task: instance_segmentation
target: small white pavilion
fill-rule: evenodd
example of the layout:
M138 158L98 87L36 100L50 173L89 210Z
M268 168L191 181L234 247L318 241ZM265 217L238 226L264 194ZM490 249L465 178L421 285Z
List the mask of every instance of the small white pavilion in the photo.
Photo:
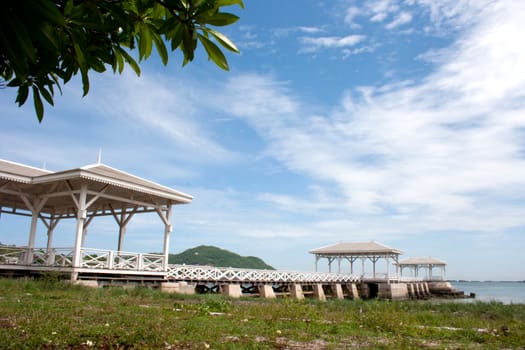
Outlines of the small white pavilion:
M404 259L398 262L398 263L402 277L404 270L408 269L411 273L410 277L421 277L428 281L439 280L446 280L446 262L435 258L429 257L412 257L410 258ZM434 275L434 270L439 269L439 275ZM421 270L424 272L422 276Z
M324 258L328 260L328 264L329 272L332 272L332 262L337 261L338 265L337 272L341 274L341 262L345 260L350 263L350 274L354 274L354 262L361 259L361 274L365 276L365 263L368 259L372 264L372 278L376 279L380 276L376 272L376 263L381 259L385 259L387 267L386 272L381 274L384 278L389 279L390 275L390 262L392 261L396 269L396 275L398 271L398 264L399 256L403 252L399 250L374 241L369 242L339 243L311 250L310 253L315 255L315 269L318 270L318 263L320 259Z
M32 218L28 235L28 242L24 257L20 263L29 266L34 265L35 241L38 220L42 221L47 229L47 252L53 249L53 232L60 221L64 219L76 219L76 229L74 233L74 244L71 257L67 264L75 270L83 267L83 243L87 228L94 218L102 216L113 216L118 226L118 248L116 254L122 250L127 225L135 214L156 212L164 225L163 259L160 266L165 272L168 262L169 239L172 229L171 218L173 205L191 203L192 196L99 163L78 168L55 172L0 159L0 213L26 216ZM110 261L107 256L104 261ZM138 268L145 267L139 264Z

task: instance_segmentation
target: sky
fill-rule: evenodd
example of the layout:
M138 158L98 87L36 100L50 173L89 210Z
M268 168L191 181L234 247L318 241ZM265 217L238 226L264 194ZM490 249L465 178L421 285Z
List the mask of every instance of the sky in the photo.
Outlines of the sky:
M174 207L170 252L177 253L198 245L213 245L247 256L258 256L279 270L314 271L314 256L307 251L334 243L376 241L404 252L401 258L431 256L447 262L447 278L473 280L525 280L525 40L525 2L508 0L373 0L367 1L245 0L245 9L230 8L242 18L232 26L219 28L240 48L241 54L227 54L231 70L225 73L208 60L201 48L194 62L182 68L180 53L174 53L165 68L156 56L143 63L140 78L128 67L121 76L110 72L90 75L91 91L83 98L79 76L63 87L63 94L55 96L55 107L46 106L44 121L38 124L31 102L20 108L14 103L16 91L8 88L0 90L0 158L55 171L76 168L96 162L100 149L102 163L193 195L192 204ZM125 251L151 252L162 250L163 225L157 215L134 216L129 225L124 244ZM85 246L116 250L119 228L113 220L100 218L90 225ZM30 222L25 218L2 214L0 221L0 243L26 245ZM55 229L55 246L73 246L74 222L63 221ZM40 225L36 245L46 246L45 228ZM326 262L320 261L319 270L326 269Z

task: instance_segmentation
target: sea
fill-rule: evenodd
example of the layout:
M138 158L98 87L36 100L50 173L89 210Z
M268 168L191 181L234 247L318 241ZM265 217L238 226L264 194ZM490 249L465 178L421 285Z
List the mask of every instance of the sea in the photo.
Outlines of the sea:
M459 291L464 291L466 296L471 293L475 293L475 299L467 299L470 300L474 300L486 302L496 301L506 304L525 304L525 281L515 282L509 282L505 281L501 282L489 281L450 281L453 286Z

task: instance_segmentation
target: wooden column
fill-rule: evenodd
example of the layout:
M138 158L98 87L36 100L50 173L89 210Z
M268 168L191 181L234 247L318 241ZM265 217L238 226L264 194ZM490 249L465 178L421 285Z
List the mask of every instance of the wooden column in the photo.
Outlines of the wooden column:
M47 228L48 229L47 234L47 240L46 249L48 254L52 247L53 236L54 230L56 226L60 220L60 218L58 217L50 216L49 221L44 218L45 217L40 216L41 219L44 224Z
M77 221L75 241L74 249L73 254L73 267L81 267L81 263L82 255L81 257L82 239L84 231L84 223L86 219L87 215L86 198L87 200L87 184L81 184L80 191L78 201L75 201L77 205ZM76 279L76 275L71 277Z
M42 209L47 200L47 198L40 199L36 199L31 203L27 197L21 195L21 197L25 204L32 213L31 217L30 234L29 232L28 249L27 254L25 257L25 264L31 264L33 259L33 251L35 247L35 242L37 225L39 216Z
M165 224L164 237L163 253L164 257L164 271L166 271L168 267L169 250L170 234L172 231L171 219L172 211L172 203L167 203L166 213L165 215L160 208L156 208L156 211L164 223Z

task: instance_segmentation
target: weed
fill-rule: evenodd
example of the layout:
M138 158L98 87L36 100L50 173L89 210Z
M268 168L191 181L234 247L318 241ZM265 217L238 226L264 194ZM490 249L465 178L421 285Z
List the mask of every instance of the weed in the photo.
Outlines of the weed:
M41 280L19 279L0 279L0 349L249 349L332 349L349 348L372 349L418 349L422 348L443 349L523 349L525 336L525 305L506 305L498 303L439 303L419 302L343 301L331 300L325 303L309 300L278 299L272 300L254 298L230 299L220 295L200 295L188 296L164 294L157 290L143 287L128 289L114 287L95 289L57 283L52 276Z

